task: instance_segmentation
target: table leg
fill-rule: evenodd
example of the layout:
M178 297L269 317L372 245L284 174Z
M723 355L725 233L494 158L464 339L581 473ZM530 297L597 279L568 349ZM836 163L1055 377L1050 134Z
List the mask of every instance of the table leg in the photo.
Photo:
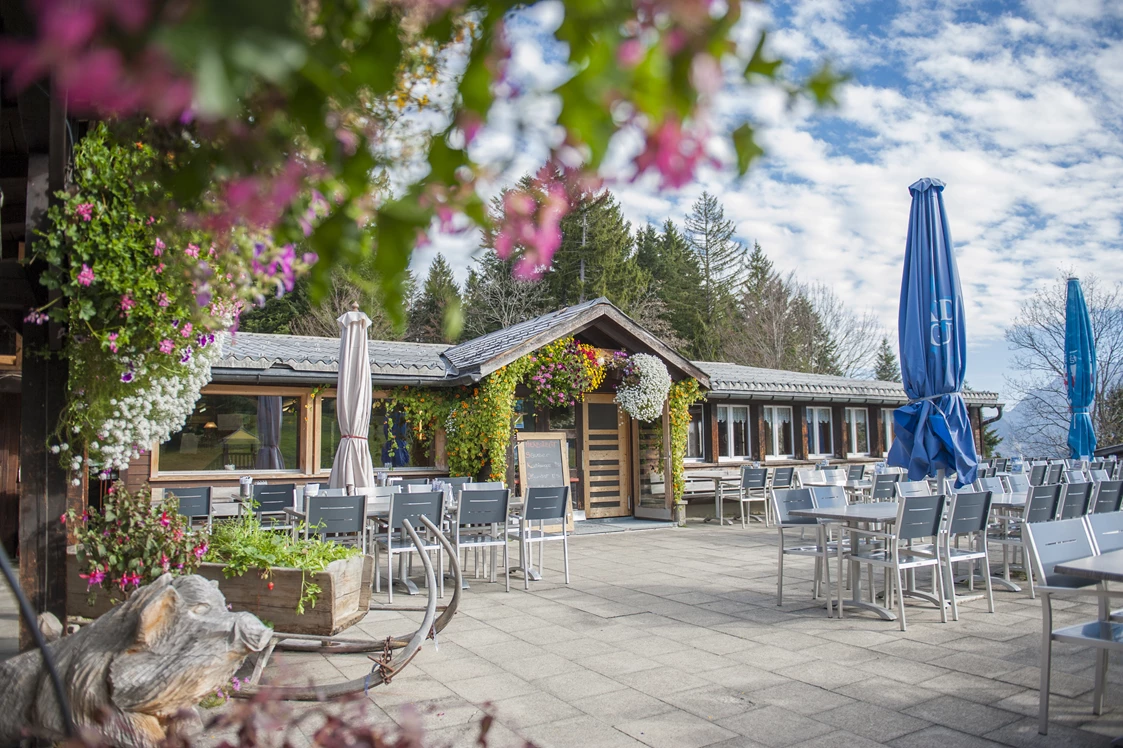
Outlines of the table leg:
M407 553L399 554L398 578L396 582L405 588L408 595L418 595L419 591L415 583L410 580L406 571Z
M719 525L733 525L733 519L725 520L723 512L723 504L724 498L721 478L715 478L715 511L713 516L704 518L704 522L709 522L716 519Z
M874 613L884 620L890 621L897 620L896 614L886 608L871 602L861 601L861 571L859 562L852 560L850 568L851 587L852 591L851 601L847 605ZM854 533L850 533L850 546L853 552L857 550L858 536ZM840 564L839 572L840 576L840 599L842 594L841 581L841 573L842 569Z

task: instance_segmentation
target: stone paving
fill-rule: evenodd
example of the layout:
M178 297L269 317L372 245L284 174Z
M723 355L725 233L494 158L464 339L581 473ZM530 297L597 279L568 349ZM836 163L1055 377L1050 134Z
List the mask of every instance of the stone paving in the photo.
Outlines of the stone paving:
M497 718L489 735L490 746L510 745L680 748L889 745L898 748L1013 746L1106 746L1123 732L1123 663L1114 661L1104 716L1091 715L1092 651L1055 644L1051 733L1040 737L1036 729L1040 604L1024 594L996 590L996 614L989 614L982 600L961 607L961 621L941 624L936 608L913 601L907 605L908 631L864 613L831 620L810 598L811 558L788 557L785 566L785 606L775 606L776 530L763 528L717 527L691 520L687 527L572 538L570 587L562 584L560 546L547 546L545 576L526 593L515 576L509 595L500 585L473 580L455 619L441 636L438 649L428 643L414 663L388 685L370 690L368 718L391 725L418 713L433 745L473 746L485 705ZM365 655L289 654L270 666L266 677L289 683L342 680L370 672ZM345 635L383 636L408 632L420 613L376 611ZM1055 602L1057 625L1095 617L1092 605ZM394 597L399 604L416 604L420 598Z

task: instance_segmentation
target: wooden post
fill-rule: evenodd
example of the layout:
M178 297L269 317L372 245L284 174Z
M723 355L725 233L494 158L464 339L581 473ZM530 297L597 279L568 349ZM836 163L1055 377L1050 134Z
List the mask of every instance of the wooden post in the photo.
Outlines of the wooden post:
M883 414L883 408L880 406L870 409L872 412L872 426L875 430L875 434L871 435L871 456L880 457L888 451L888 445L885 444L885 432Z
M20 583L35 612L50 612L65 622L66 564L66 529L60 518L70 506L80 506L85 501L79 487L69 487L67 473L60 463L60 456L50 453L47 440L55 434L66 400L68 369L66 360L61 356L62 332L55 324L25 325L22 376L20 464L21 469L20 520ZM66 158L65 105L52 94L49 113L48 153L29 157L27 193L27 234L46 228L46 211L56 192L63 189ZM29 274L33 289L42 304L48 299L37 281L41 269L32 265ZM30 635L21 619L20 640L22 650L32 646Z
M849 449L849 430L846 425L845 420L845 410L844 406L836 405L832 406L832 419L834 435L834 446L835 456L841 459L846 459Z
M810 453L809 442L809 435L807 425L807 413L808 403L793 402L792 408L793 418L793 430L794 442L793 447L794 459L807 460Z
M765 445L765 431L761 405L757 403L750 403L750 422L753 434L751 449L754 461L764 461L766 452Z
M717 417L717 404L706 402L704 405L704 427L707 423L709 428L705 429L707 437L707 443L704 452L704 456L707 461L714 463L718 462L720 456L718 452L719 446L718 420Z

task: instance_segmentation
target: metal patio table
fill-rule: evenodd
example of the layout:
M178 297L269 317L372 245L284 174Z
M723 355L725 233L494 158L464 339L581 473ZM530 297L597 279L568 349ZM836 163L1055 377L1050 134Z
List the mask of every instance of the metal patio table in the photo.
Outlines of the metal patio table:
M896 522L898 506L896 502L855 503L844 507L832 508L792 510L791 515L826 521L830 524L837 524L847 528L856 529L863 525L879 524L890 525ZM861 600L861 575L858 561L852 560L850 572L852 595L851 606L875 613L884 620L897 620L895 612L874 603ZM838 570L839 598L842 594L842 546L840 542L839 547L839 566ZM851 532L851 548L857 548L857 535ZM828 605L833 606L833 599L828 601Z
M1110 582L1123 583L1123 549L1055 565L1055 573L1094 580L1103 584ZM1109 601L1107 597L1100 597L1098 603L1098 624L1112 626ZM1103 677L1106 681L1106 667L1110 658L1107 650L1099 650L1098 657L1103 657ZM1123 746L1123 735L1112 741L1112 746ZM1047 631L1042 633L1048 635Z
M720 525L733 524L733 519L724 519L723 510L723 481L740 480L740 473L727 470L693 470L689 472L690 477L714 479L715 491L715 514L704 519L705 523L716 519Z

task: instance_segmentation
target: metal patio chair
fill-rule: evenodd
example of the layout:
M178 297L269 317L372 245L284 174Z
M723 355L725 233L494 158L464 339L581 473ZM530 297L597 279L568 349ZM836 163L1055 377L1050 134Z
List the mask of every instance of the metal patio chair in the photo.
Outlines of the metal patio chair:
M1009 474L1001 477L1006 486L1005 493L1016 495L1027 495L1031 482L1025 473L1017 473L1015 474Z
M1094 488L1094 484L1087 482L1063 483L1063 487L1058 515L1058 519L1070 519L1083 516L1089 512Z
M211 498L212 489L208 487L175 487L165 489L165 495L175 496L178 500L178 513L186 517L190 526L194 526L196 520L201 520L209 532L213 522Z
M947 595L950 600L953 620L959 621L958 602L977 598L977 595L961 596L956 593L954 567L956 563L969 562L970 568L967 577L969 589L974 592L975 562L981 561L981 572L985 586L985 595L990 613L995 613L987 538L987 529L989 524L992 495L990 491L971 493L960 493L953 496L949 519L945 528L940 548L946 573ZM958 541L962 537L969 543L967 548L958 548Z
M747 521L753 518L751 514L751 503L760 501L763 510L760 519L766 527L770 526L771 515L768 498L767 488L768 470L763 467L741 466L740 481L738 494L741 513L741 523L743 528L747 528Z
M1008 580L1011 566L1010 551L1021 554L1021 566L1027 578L1031 599L1035 598L1034 581L1032 566L1028 559L1023 530L1025 526L1031 523L1051 522L1056 519L1063 488L1059 483L1054 485L1033 486L1029 489L1021 517L1005 517L995 530L988 535L988 541L1003 546L1003 562L1004 578Z
M307 539L310 534L319 535L321 539L344 543L353 542L365 554L367 549L366 516L366 497L361 495L339 496L317 494L306 498L305 503L306 518L303 527L303 535Z
M874 476L874 480L871 488L870 499L875 502L886 501L891 501L895 499L897 495L896 490L896 484L901 478L903 474L897 473L883 473Z
M942 528L946 499L944 495L904 497L898 504L897 520L890 530L883 531L848 528L851 535L885 542L883 547L863 546L862 550L854 549L844 557L849 560L890 570L891 584L886 590L886 607L892 608L895 593L900 630L906 631L904 600L906 595L931 601L940 609L941 622L948 622L939 554L932 545L932 551L908 547L912 542L931 538L933 543L938 543ZM905 589L901 579L902 572L913 572L919 568L932 568L937 595L933 596L914 589ZM840 589L839 600L839 615L843 616L844 602Z
M781 488L791 488L793 484L795 467L779 467L773 469L771 477L770 487L774 489Z
M854 482L861 481L864 479L865 471L865 464L849 465L847 471L847 482Z
M252 488L253 510L264 525L268 521L271 529L286 530L292 530L291 516L285 511L295 509L295 495L296 487L294 483L278 484L268 484L254 483Z
M566 509L568 501L569 487L564 487L534 487L527 489L516 535L520 551L520 565L523 571L524 581L524 589L529 590L529 584L533 562L533 544L539 544L539 569L543 568L544 545L548 542L562 542L564 576L566 585L570 584L568 548L568 534L566 528ZM560 532L546 531L547 523L551 524L560 523ZM537 528L533 525L537 521Z
M933 494L932 488L925 479L920 481L898 481L895 485L897 500L917 496L929 496Z
M442 546L437 540L422 532L424 525L419 518L425 516L437 527L441 526L444 496L442 492L415 492L399 491L390 495L390 507L386 522L374 538L375 574L375 591L380 592L381 577L380 572L380 550L385 549L387 556L387 586L389 604L393 604L393 565L395 556L420 552L428 553L437 552L438 574L440 581L440 597L444 596L444 580ZM420 550L409 540L403 525L403 520L408 520L421 537L424 544ZM404 584L408 579L408 574L401 570Z
M509 535L509 491L505 489L461 490L453 530L453 544L458 554L462 551L466 554L469 549L476 551L491 549L490 582L496 582L496 558L498 550L502 549L504 575L506 591L510 592Z
M807 510L816 508L811 488L772 489L771 497L778 536L777 605L782 607L783 593L784 558L788 555L815 557L813 584L813 599L818 599L822 581L826 578L828 598L830 594L829 565L826 561L825 549L821 541L823 536L820 524L815 518L794 516L790 513L795 510ZM799 544L789 546L785 530L800 530ZM809 543L803 532L809 529L815 529L815 536L813 542Z
M1065 467L1065 462L1049 463L1045 474L1044 485L1060 483L1062 478Z
M1123 512L1117 512L1094 514L1087 516L1087 522L1098 553L1107 553L1118 550L1123 550Z
M1034 486L1044 485L1046 474L1048 469L1048 465L1043 463L1031 465L1029 476L1029 483Z
M1092 505L1092 513L1099 513L1116 512L1120 511L1123 500L1123 480L1114 480L1098 482Z

